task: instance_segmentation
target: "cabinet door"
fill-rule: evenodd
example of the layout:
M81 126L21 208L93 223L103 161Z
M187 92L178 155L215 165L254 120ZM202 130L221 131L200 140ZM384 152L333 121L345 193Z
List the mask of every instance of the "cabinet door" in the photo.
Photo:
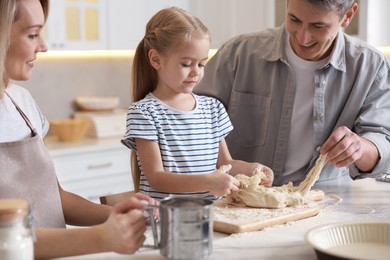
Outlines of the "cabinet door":
M48 44L49 49L72 50L80 50L107 49L106 22L106 0L57 0L50 3L50 12L46 27L46 32L45 36Z
M133 190L133 185L130 164L130 159L129 150L123 147L112 149L108 149L90 152L76 152L71 154L67 154L52 156L59 182L64 189L79 195L87 199L96 202L100 201L98 197L113 194Z
M189 0L107 0L108 46L109 49L135 49L145 34L145 28L148 21L155 13L164 8L168 7L175 6L188 10L189 4Z
M189 6L190 12L200 18L204 24L208 27L211 34L211 48L220 48L221 45L229 39L240 34L265 29L270 27L274 27L275 21L275 1L263 0L215 0L211 1L207 0L197 0L189 2Z
M147 20L146 14L147 12L146 0L107 0L108 41L108 48L115 50L122 50L135 49L143 37Z
M178 7L188 11L191 12L191 10L189 10L189 1L187 0L149 0L145 1L147 5L147 11L146 16L147 14L147 20L148 20L156 13L162 9L170 7ZM145 23L144 28L146 25Z

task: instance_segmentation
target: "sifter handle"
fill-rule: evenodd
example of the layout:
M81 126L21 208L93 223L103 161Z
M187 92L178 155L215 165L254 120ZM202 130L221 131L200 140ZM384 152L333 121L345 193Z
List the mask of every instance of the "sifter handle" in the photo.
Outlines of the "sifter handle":
M154 215L154 210L157 208L159 208L159 206L149 205L145 207L145 209L148 213L150 217L150 221L153 235L154 243L154 248L159 248L159 243L158 239L157 226L156 219Z

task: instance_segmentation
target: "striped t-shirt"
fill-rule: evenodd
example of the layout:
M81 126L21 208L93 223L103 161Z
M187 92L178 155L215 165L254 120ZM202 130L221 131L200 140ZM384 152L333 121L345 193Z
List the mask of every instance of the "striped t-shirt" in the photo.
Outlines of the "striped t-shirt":
M220 141L225 138L233 128L227 113L223 105L217 100L213 98L204 96L193 95L196 100L196 108L192 111L181 111L168 106L158 99L150 92L145 98L132 104L128 110L127 119L127 128L126 133L121 142L131 149L136 150L135 138L140 138L154 141L158 143L161 153L164 170L170 172L181 174L209 174L216 170ZM198 192L181 194L161 192L152 189L149 184L144 174L138 157L138 164L141 173L140 178L140 191L156 199L162 199L171 195L193 195L211 199L218 199L209 192Z

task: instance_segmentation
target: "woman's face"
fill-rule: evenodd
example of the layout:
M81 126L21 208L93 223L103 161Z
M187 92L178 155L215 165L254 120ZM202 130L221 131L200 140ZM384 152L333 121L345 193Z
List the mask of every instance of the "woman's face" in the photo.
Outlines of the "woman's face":
M18 4L18 18L12 26L10 37L10 46L7 55L5 65L5 75L8 79L19 80L27 80L30 78L32 69L38 52L43 52L47 51L47 47L40 34L45 21L43 11L39 0L20 0Z

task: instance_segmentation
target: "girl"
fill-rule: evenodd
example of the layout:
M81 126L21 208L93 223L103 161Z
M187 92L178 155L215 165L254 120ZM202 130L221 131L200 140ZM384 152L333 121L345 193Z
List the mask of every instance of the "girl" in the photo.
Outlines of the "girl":
M133 66L132 93L134 102L128 110L127 121L127 130L122 143L136 152L136 158L133 152L133 173L135 190L140 191L156 199L162 199L171 195L194 195L212 199L216 199L238 189L239 182L230 175L241 173L252 175L254 169L258 168L268 174L261 184L268 186L272 185L273 173L269 168L258 163L249 163L232 159L224 139L233 128L222 104L214 98L195 95L192 91L203 76L205 64L207 60L210 46L210 36L207 28L200 20L181 9L172 7L160 11L153 16L146 26L146 34L138 46L135 54Z

